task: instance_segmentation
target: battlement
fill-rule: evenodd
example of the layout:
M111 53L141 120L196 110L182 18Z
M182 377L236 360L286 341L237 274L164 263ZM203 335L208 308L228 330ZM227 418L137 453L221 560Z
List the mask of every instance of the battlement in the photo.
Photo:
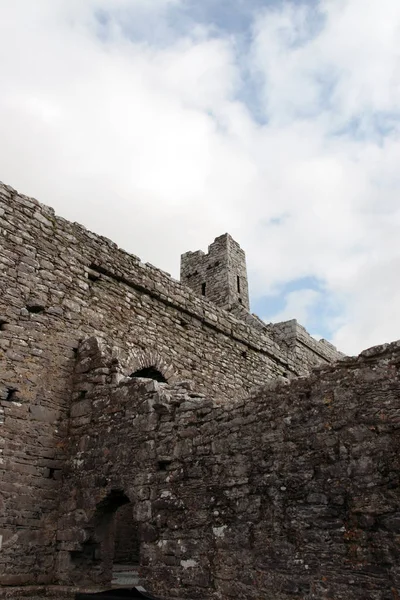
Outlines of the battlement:
M230 235L226 233L216 238L213 243L209 245L207 254L200 250L193 252L187 252L181 255L181 281L195 291L197 295L202 295L215 304L225 309L230 310L240 304L244 309L249 310L249 294L245 253L240 246Z
M271 323L266 326L266 330L276 342L280 345L284 344L293 351L297 355L298 359L306 364L311 353L321 357L322 360L328 362L336 361L344 356L335 346L325 339L318 340L311 336L303 326L298 323L296 319L277 323Z

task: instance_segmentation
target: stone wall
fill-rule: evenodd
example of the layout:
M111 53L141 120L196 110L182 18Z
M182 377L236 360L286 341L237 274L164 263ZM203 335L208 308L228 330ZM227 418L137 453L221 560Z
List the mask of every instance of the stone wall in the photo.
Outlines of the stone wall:
M199 296L205 296L216 305L229 310L234 305L238 304L249 310L249 295L245 254L236 241L227 233L215 239L213 243L209 246L207 255L203 251L187 252L181 256L181 281L191 288Z
M344 354L340 353L331 343L324 339L317 340L310 335L303 326L298 323L296 318L288 321L277 323L271 323L265 326L263 331L269 334L276 342L280 347L282 352L285 347L287 347L288 356L295 357L296 362L303 364L304 368L308 369L322 363L332 363L339 359L344 358Z
M0 585L49 582L53 579L60 489L64 472L65 449L71 400L85 397L91 390L85 387L73 393L72 386L76 355L80 340L94 335L101 339L112 340L119 378L146 367L155 367L170 383L190 378L200 392L216 398L222 403L247 396L253 388L281 375L292 377L306 372L307 368L290 349L274 340L268 331L260 331L210 302L156 268L125 252L109 240L54 215L54 211L4 185L0 185L0 478Z
M275 600L301 599L306 600L392 600L399 597L400 589L400 434L400 343L375 348L335 366L319 367L308 377L272 382L248 399L220 405L194 391L189 383L170 385L127 378L118 380L112 349L92 338L80 346L75 380L76 390L89 386L86 397L75 401L71 411L70 457L63 490L65 512L59 522L59 581L106 584L110 576L110 538L103 533L111 527L113 510L123 501L130 501L141 532L141 572L145 586L166 598L237 598ZM95 549L92 562L83 559L87 547Z

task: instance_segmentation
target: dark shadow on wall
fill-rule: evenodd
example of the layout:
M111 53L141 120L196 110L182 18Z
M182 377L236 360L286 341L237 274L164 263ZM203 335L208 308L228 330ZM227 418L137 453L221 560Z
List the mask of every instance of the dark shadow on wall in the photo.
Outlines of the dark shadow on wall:
M123 490L112 490L97 506L95 513L91 522L86 529L87 537L86 541L82 543L80 551L71 551L71 561L75 578L79 578L79 583L102 585L111 585L114 565L120 565L136 567L139 561L140 544L137 525L133 517L133 506Z
M113 561L114 565L138 565L140 558L140 549L138 525L133 516L133 507L130 503L120 507L116 512L115 517L115 540Z
M162 373L153 366L149 367L143 368L135 372L130 375L131 378L143 378L155 380L162 383L167 383L167 380Z

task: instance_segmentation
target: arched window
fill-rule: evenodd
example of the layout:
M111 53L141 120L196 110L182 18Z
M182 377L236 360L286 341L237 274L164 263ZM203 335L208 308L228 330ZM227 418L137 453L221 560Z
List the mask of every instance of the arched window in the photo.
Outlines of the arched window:
M167 383L167 381L163 374L153 366L149 367L146 367L136 371L129 376L132 378L145 378L155 380L163 383Z

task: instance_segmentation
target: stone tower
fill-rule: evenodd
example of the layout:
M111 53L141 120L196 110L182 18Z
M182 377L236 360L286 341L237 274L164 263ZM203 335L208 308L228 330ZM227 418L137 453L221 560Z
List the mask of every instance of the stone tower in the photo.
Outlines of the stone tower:
M213 243L209 246L207 255L203 251L187 252L181 256L181 282L187 285L194 290L197 295L204 296L217 305L225 309L229 309L242 305L244 309L249 310L248 284L245 253L229 234L225 234L216 238Z

